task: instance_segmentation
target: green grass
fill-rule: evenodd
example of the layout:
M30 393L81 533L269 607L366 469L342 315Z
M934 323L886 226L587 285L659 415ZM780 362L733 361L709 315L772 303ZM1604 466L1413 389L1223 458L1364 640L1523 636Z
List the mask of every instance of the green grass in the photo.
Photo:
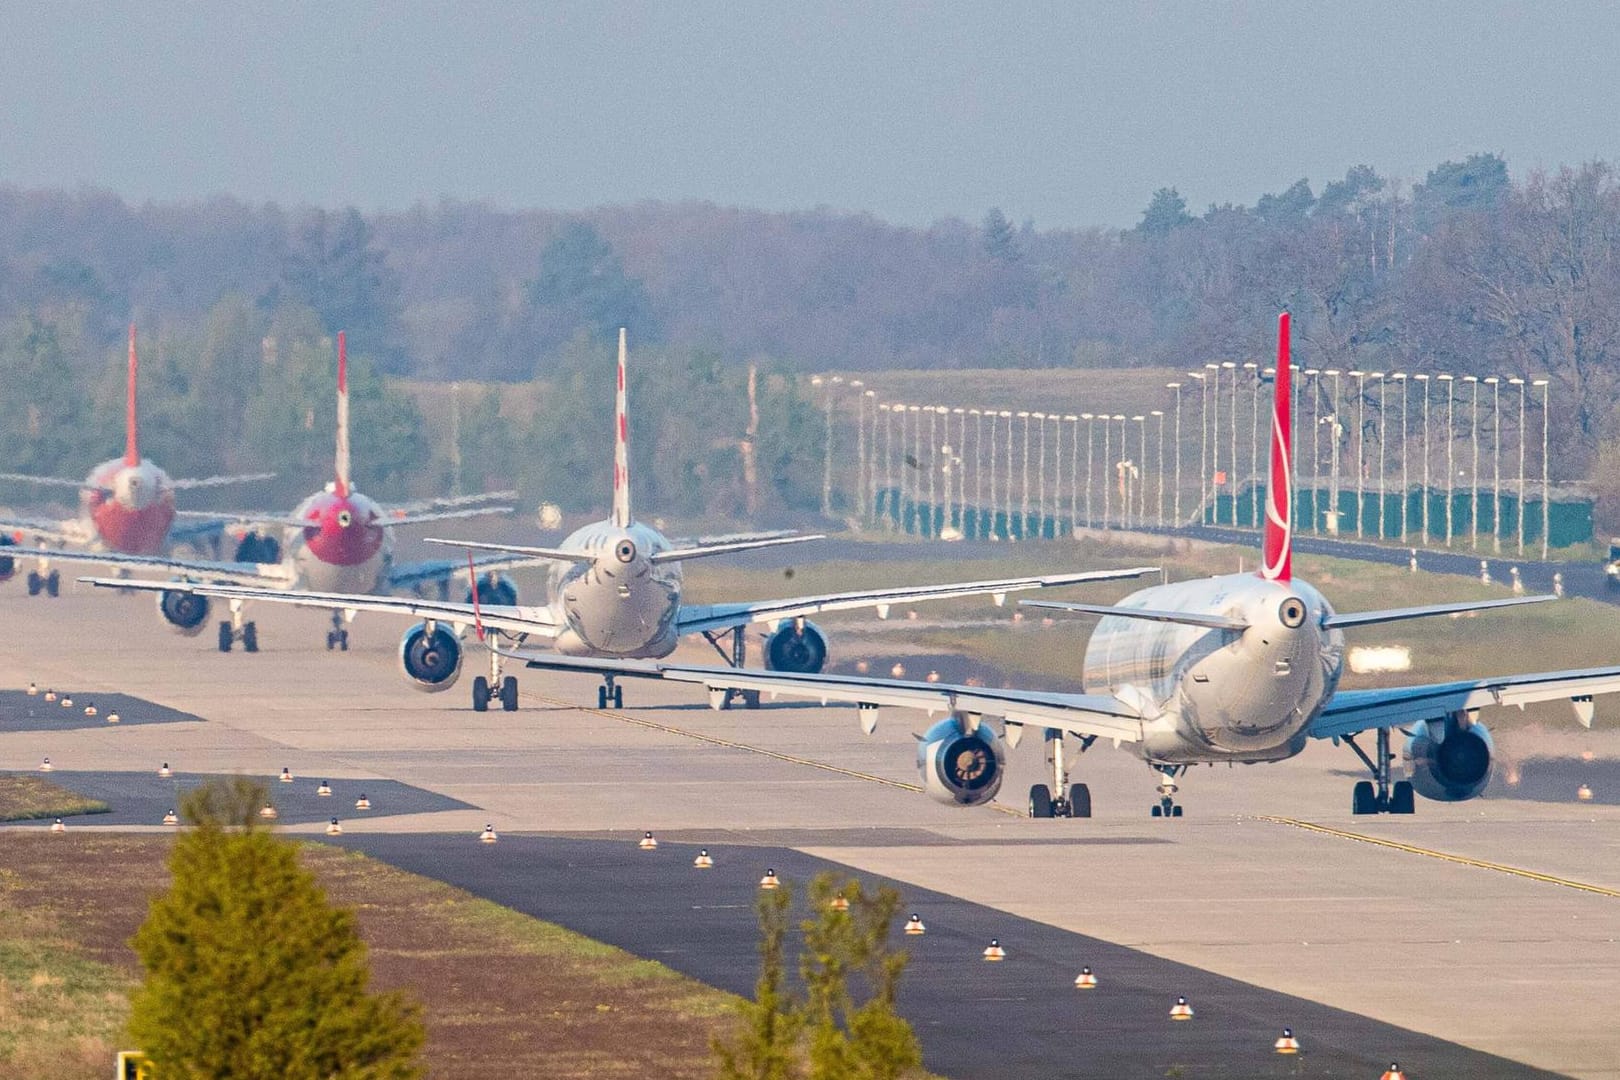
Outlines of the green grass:
M107 803L81 796L41 777L24 775L0 776L0 821L14 821L61 817L82 814L109 812Z

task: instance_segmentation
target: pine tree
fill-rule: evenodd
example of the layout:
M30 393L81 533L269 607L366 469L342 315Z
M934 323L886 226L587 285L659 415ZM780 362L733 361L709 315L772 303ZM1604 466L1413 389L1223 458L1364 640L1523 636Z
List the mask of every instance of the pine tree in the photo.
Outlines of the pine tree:
M297 849L262 827L256 811L268 801L264 786L240 779L203 786L184 797L181 813L192 828L177 839L170 860L173 881L169 891L153 900L147 918L131 941L147 973L133 1000L129 1033L167 1080L230 1076L236 1080L327 1080L392 1080L420 1075L414 1058L424 1039L418 1007L396 994L368 994L369 966L350 911L332 908L311 873L299 865Z
M717 1037L712 1041L719 1080L790 1080L797 1076L797 1042L804 1023L785 985L784 944L789 924L791 889L785 884L775 891L761 891L755 906L759 917L761 969L754 1001L744 1001L738 1009L744 1026L736 1036L728 1040Z

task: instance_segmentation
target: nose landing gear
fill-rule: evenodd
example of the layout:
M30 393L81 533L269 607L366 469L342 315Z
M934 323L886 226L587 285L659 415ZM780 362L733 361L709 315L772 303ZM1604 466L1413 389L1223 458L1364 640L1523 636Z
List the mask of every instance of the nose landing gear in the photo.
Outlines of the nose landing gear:
M598 690L598 709L606 709L610 706L616 709L623 709L623 698L622 687L617 685L615 677L610 674L604 676L604 683Z
M502 676L502 656L495 650L496 639L494 631L489 631L488 642L490 671L488 676L480 675L474 679L472 689L472 706L474 711L485 712L492 701L498 701L503 711L512 712L518 709L518 682L515 676Z
M1159 801L1151 809L1151 817L1178 818L1183 817L1183 807L1175 802L1174 797L1179 788L1174 779L1187 770L1187 765L1160 765L1153 767L1162 774L1158 785Z
M230 602L231 620L218 623L218 650L223 653L230 652L233 644L240 640L244 652L253 653L258 652L258 645L255 622L243 620L243 600L233 598Z

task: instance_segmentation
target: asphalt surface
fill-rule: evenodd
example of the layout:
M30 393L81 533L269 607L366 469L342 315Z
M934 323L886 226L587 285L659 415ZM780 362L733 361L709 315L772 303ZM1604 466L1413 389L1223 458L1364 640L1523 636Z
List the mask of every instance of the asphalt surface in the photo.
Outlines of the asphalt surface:
M1531 1078L1557 1075L1374 1020L872 874L858 874L865 889L887 884L902 892L904 914L918 913L928 930L920 937L893 937L911 956L898 1006L920 1035L929 1069L960 1080L1036 1080L1075 1077L1377 1077L1394 1060L1412 1077ZM710 846L715 868L697 871L691 864L698 845L663 841L656 852L639 851L634 841L507 835L489 846L466 834L449 836L349 835L333 841L662 963L711 985L748 996L757 975L757 930L752 905L767 867L796 887L801 917L808 881L823 870L851 874L852 868L781 847ZM1286 1024L1305 1048L1297 1057L1277 1055L1272 1046ZM1178 996L1185 996L1196 1012L1192 1021L1171 1022L1168 1012ZM1082 964L1092 968L1100 985L1081 992L1072 983ZM980 957L993 937L1007 950L1007 960L991 964ZM1368 961L1398 963L1393 955Z

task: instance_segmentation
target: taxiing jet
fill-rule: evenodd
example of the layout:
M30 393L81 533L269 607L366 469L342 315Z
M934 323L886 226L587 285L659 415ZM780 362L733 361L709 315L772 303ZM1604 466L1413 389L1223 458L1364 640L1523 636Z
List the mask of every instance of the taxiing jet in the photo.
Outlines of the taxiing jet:
M84 481L0 472L0 480L80 490L81 517L64 521L46 521L35 519L0 519L0 529L11 530L6 547L19 547L27 538L37 544L68 544L85 549L147 556L161 554L172 541L217 536L225 520L215 515L193 515L199 519L175 529L175 492L272 478L270 473L174 480L155 463L141 456L138 443L137 390L138 361L135 326L130 326L128 344L126 447L124 455L95 466ZM60 574L48 565L53 553L34 552L39 568L28 571L28 595L59 595ZM1 567L6 578L16 571L15 555L10 552Z
M387 510L355 488L351 480L346 335L338 333L337 427L334 481L306 499L288 516L251 512L228 517L230 521L252 527L283 530L281 541L249 533L237 551L268 552L272 561L206 561L131 554L63 554L60 558L130 569L166 571L179 580L164 582L126 578L85 580L122 589L157 592L159 612L169 626L189 636L202 632L210 617L210 597L190 586L200 581L250 582L266 588L370 593L448 583L465 566L449 559L397 565L392 559L392 527L507 512L512 507L468 505L514 494L505 492L455 499L440 499ZM229 604L231 619L218 622L219 650L227 653L237 641L250 653L258 650L256 624L243 618L245 600L233 597ZM478 584L482 596L517 601L513 583L491 571ZM335 611L326 648L348 649L348 626L354 611ZM517 565L530 561L514 555L484 565Z
M856 704L863 729L874 731L879 707L895 706L948 714L919 737L917 764L927 793L946 804L980 805L995 797L1003 781L1006 747L1016 746L1026 727L1044 730L1053 783L1034 785L1028 794L1031 817L1091 816L1091 796L1086 783L1070 784L1064 737L1075 736L1083 753L1099 739L1130 747L1160 778L1153 816L1180 817L1176 781L1194 764L1277 762L1297 755L1313 738L1347 743L1372 774L1353 788L1354 813L1413 813L1415 792L1441 802L1470 799L1484 790L1492 768L1493 740L1478 714L1485 707L1568 699L1580 723L1591 725L1594 695L1620 691L1620 667L1502 676L1398 688L1339 691L1345 629L1550 600L1549 595L1338 614L1318 590L1291 574L1292 500L1289 435L1289 316L1280 315L1263 559L1260 571L1150 587L1110 606L1024 601L1025 606L1103 616L1088 643L1083 662L1083 693L1005 690L871 678L561 657L518 650L507 654L533 667L659 678L705 685L715 706L736 690ZM1407 734L1404 756L1411 777L1392 782L1391 727ZM1371 755L1356 740L1365 733L1373 737Z
M667 657L684 635L701 634L732 664L742 666L746 651L745 629L755 623L775 623L764 644L766 662L773 670L818 673L827 659L827 638L807 617L825 611L874 608L883 616L892 604L989 594L999 602L1011 591L1139 576L1157 569L1148 567L838 593L773 600L702 605L683 604L681 564L687 560L820 539L818 535L748 534L676 543L631 516L624 332L619 337L614 440L613 500L610 518L579 529L554 548L436 540L431 542L501 553L505 557L549 561L553 566L548 605L522 607L512 603L484 603L486 593L474 588L466 603L217 585L189 586L194 593L235 601L266 600L343 611L391 611L421 620L405 632L399 659L408 683L426 692L446 690L458 679L463 659L462 637L469 626L523 640L545 641L560 654L621 660ZM503 651L490 644L490 674L474 678L472 708L482 712L496 698L508 712L517 708L517 678L501 675ZM623 697L610 664L598 692L597 707L622 707ZM758 694L744 689L739 695L746 706L758 705ZM124 582L95 581L110 587Z

